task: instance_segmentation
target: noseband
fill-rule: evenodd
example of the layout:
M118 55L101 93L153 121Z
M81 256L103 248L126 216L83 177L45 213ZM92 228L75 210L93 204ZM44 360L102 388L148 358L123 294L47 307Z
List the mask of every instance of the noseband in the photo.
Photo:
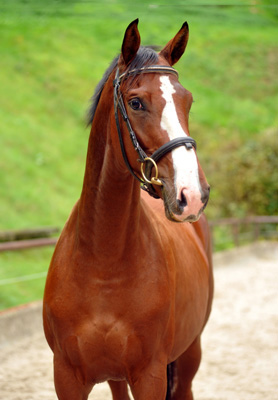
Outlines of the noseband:
M148 192L152 197L159 198L153 186L154 185L163 186L162 182L158 177L158 172L157 163L164 155L178 147L185 146L188 151L194 147L196 150L196 143L194 139L188 136L176 138L164 144L149 157L147 155L141 147L137 139L136 135L131 126L120 90L120 85L123 79L125 79L132 75L135 75L143 73L167 73L172 74L178 77L178 72L173 68L169 66L153 65L154 66L144 67L139 69L135 69L119 75L119 69L117 69L114 82L114 106L115 118L120 144L123 157L126 165L131 174L141 183L141 188ZM122 134L120 127L118 112L118 108L127 126L132 143L139 157L138 161L141 163L141 168L142 178L138 177L133 170L128 160L124 145ZM155 176L151 177L153 166L155 169Z

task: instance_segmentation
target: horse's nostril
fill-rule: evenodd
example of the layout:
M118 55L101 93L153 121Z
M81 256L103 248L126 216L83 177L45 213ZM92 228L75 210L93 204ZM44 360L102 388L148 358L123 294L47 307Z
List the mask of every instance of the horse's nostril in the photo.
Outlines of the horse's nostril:
M178 199L177 202L179 207L183 209L184 208L187 206L187 202L186 197L183 191L181 193L181 199Z

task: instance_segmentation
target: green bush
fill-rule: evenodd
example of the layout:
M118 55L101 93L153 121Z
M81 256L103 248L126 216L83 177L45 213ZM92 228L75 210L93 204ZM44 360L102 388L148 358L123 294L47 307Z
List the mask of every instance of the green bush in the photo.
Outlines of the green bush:
M213 201L216 209L221 210L222 216L235 216L240 217L248 215L271 215L278 214L278 129L273 129L254 137L243 144L237 143L228 143L223 148L221 153L210 169L211 176L217 191Z

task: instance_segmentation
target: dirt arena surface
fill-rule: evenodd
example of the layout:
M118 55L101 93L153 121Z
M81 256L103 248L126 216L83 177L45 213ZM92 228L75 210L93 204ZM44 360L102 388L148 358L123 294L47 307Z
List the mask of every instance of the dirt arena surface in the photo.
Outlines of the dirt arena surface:
M215 255L215 295L212 315L203 336L203 358L201 367L194 381L195 400L278 400L278 243L257 243L259 244ZM46 344L41 327L41 304L35 304L0 314L0 400L57 400L53 387L52 370L52 354ZM88 399L103 400L111 399L107 384L102 384L95 387Z

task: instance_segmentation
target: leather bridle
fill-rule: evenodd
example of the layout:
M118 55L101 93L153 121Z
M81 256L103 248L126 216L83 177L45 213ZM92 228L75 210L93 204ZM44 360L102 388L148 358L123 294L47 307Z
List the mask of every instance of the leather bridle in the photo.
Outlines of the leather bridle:
M127 167L130 172L141 184L141 188L148 192L152 197L159 198L153 186L154 185L163 186L162 182L158 177L158 169L156 163L166 154L176 148L184 145L188 150L194 147L196 150L196 143L194 139L188 136L173 139L163 145L150 156L147 155L140 145L130 123L120 89L120 85L122 81L132 75L135 75L143 73L167 73L172 74L178 77L178 72L173 68L169 66L154 65L132 70L119 75L119 69L117 69L114 81L113 80L114 90L114 105L115 119L123 158ZM119 121L118 108L125 122L134 148L138 154L139 158L138 160L141 164L141 168L142 178L135 174L130 164L126 153ZM153 166L155 169L155 176L151 178Z

